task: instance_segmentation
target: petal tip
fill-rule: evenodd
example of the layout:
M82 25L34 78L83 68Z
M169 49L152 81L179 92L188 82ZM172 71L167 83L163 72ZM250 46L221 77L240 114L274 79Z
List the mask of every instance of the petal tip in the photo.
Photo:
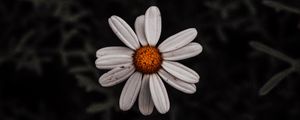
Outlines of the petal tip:
M121 104L120 102L120 110L124 111L128 111L130 108L126 106L122 105Z
M197 35L198 33L196 28L190 28L190 33L191 31L192 35Z
M159 13L159 8L156 6L151 6L147 9L153 11L158 11Z
M146 116L151 115L147 113L143 113L141 112L142 115Z
M113 20L114 20L118 17L116 15L112 15L109 19L108 17L108 22L111 23L112 21Z
M98 79L98 83L103 87L105 87L105 84L103 82L103 75Z
M198 48L199 46L198 50L199 48L199 54L202 53L203 49L202 45L199 44Z
M117 18L118 16L117 15L113 15L109 18Z
M142 111L140 111L142 115L147 116L151 115L152 111L151 112L147 111L148 112Z
M157 111L160 112L158 113L165 114L169 111L170 107L166 107L168 108L165 108Z
M196 78L194 83L198 83L200 79L200 76L197 74Z
M194 84L191 85L193 86L192 89L191 88L189 92L186 93L189 94L194 94L197 90L196 85Z
M98 79L98 83L103 87L109 87L111 85L107 84L106 80L105 82L105 74L104 74Z
M141 15L137 17L136 20L143 19L144 19L145 15Z
M194 84L199 82L200 78L201 77L197 74L199 73L195 73L195 75L192 82L191 80L190 83L193 83Z

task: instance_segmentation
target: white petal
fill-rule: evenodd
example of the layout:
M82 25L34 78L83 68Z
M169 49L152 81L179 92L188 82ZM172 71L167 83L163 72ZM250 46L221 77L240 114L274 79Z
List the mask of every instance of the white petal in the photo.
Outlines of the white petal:
M138 94L141 86L142 74L138 72L135 72L127 81L123 89L121 94L119 103L120 107L121 110L126 111L130 109L133 105L136 100Z
M197 30L194 28L190 28L188 29L187 29L176 34L172 36L171 36L161 43L158 47L161 53L162 52L167 52L178 49L186 45L192 41L194 40L197 35Z
M138 41L138 39L136 35L129 25L122 19L120 17L116 16L112 16L108 21L110 26L114 32L122 42L130 48L135 50L136 49L140 47L140 45Z
M191 83L197 83L199 80L200 76L193 70L177 62L165 61L163 61L162 66L167 72L180 79L186 82Z
M149 45L154 46L156 45L160 37L161 31L161 15L159 9L155 6L150 6L152 7L148 8L145 14L145 33L147 40L149 44Z
M152 100L149 86L149 82L150 76L147 74L146 73L143 77L141 88L139 96L139 102L138 100L139 108L140 112L144 115L150 115L153 111L154 105Z
M150 75L150 80L149 82L150 90L153 102L155 106L158 111L159 112L163 114L169 111L170 105L168 95L165 87L162 81L159 76L155 73Z
M196 92L196 88L195 84L191 83L188 83L181 80L166 72L166 71L162 69L161 68L158 72L160 76L161 76L164 81L173 87L183 92L188 94L192 94Z
M107 87L115 85L125 80L133 73L135 69L134 70L134 66L130 65L132 66L119 67L115 68L104 74L99 78L99 82L103 87Z
M134 52L134 51L126 47L116 46L111 46L113 47L108 47L102 48L98 50L97 49L96 56L97 58L108 55L117 55L115 54L120 55L125 55L132 56Z
M134 52L130 49L125 47L118 47L114 46L116 47L107 47L100 49L96 52L97 59L95 62L97 68L102 69L111 69L122 66L126 66L132 64L132 56Z
M138 17L137 16L135 23L135 30L140 43L141 43L142 46L144 46L148 45L148 43L145 36L145 17L146 16L142 15Z
M118 67L131 65L132 63L132 57L129 57L125 55L106 55L108 56L104 56L96 59L95 63L97 68L102 69L112 69Z
M168 60L182 60L188 58L193 57L201 53L202 51L202 46L200 44L192 42L185 46L176 50L168 52L162 53L163 59Z

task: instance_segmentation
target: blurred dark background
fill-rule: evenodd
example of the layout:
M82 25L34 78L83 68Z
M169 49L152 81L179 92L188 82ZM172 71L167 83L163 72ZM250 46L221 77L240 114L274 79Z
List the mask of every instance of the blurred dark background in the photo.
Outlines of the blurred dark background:
M121 119L138 120L143 119L198 120L300 120L300 102L299 91L300 87L299 67L300 35L300 26L299 22L300 10L300 1L295 0L171 0L55 0L0 0L0 120L116 120ZM180 62L195 70L201 76L200 81L197 85L197 92L192 95L185 94L165 84L168 92L171 104L170 111L166 114L162 115L155 111L149 116L144 116L140 113L136 104L131 110L124 112L119 109L118 102L124 82L116 86L104 88L97 83L99 76L108 71L96 69L94 64L96 50L108 46L123 45L110 28L107 21L110 16L117 15L121 17L132 26L136 17L144 13L148 7L154 5L159 6L162 16L162 34L160 42L169 36L188 28L195 27L198 31L198 37L194 40L202 45L204 49L200 55ZM265 95L259 95L259 90L271 78L281 82ZM291 57L295 62L280 60ZM292 72L281 72L293 68ZM274 49L286 55L282 56Z

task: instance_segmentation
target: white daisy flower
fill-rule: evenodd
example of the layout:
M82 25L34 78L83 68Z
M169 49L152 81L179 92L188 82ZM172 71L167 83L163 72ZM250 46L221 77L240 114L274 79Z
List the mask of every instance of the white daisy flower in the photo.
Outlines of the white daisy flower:
M108 21L111 28L117 36L127 47L116 46L99 49L96 53L97 59L95 62L97 68L102 69L113 69L99 77L99 82L102 86L107 87L115 85L126 80L127 80L121 94L119 102L120 108L121 110L126 111L132 107L138 96L138 103L140 112L144 115L150 115L153 111L154 106L156 107L157 111L163 114L169 111L170 106L169 99L166 89L162 80L164 81L173 87L185 93L191 94L196 92L196 88L195 84L199 81L200 76L193 70L175 61L193 57L202 52L202 47L199 43L192 42L197 35L197 30L194 28L190 28L182 31L168 38L159 45L157 47L156 45L160 37L161 31L161 17L159 9L155 6L148 8L145 14L136 18L135 25L135 33L132 29L124 20L117 16L110 17Z

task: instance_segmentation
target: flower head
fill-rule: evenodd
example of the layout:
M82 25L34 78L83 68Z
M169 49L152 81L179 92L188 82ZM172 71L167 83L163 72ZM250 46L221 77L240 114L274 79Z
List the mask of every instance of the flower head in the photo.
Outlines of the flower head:
M135 22L135 33L131 28L124 20L117 16L113 16L109 18L109 25L117 36L127 47L116 46L112 47L106 47L98 50L96 54L97 58L95 62L97 68L102 69L113 69L99 77L99 82L102 86L106 87L115 85L123 81L127 80L121 94L119 103L120 109L125 111L130 109L133 105L138 97L138 103L140 111L144 115L152 114L154 105L158 112L163 114L169 111L170 106L169 99L163 80L170 85L179 90L185 93L191 94L197 91L195 84L199 81L200 77L195 71L175 61L184 59L196 56L202 52L202 47L199 43L192 42L197 34L196 29L192 28L184 30L168 38L159 45L156 45L160 37L161 31L161 17L159 9L153 5L152 7L148 8L145 14L138 17Z

